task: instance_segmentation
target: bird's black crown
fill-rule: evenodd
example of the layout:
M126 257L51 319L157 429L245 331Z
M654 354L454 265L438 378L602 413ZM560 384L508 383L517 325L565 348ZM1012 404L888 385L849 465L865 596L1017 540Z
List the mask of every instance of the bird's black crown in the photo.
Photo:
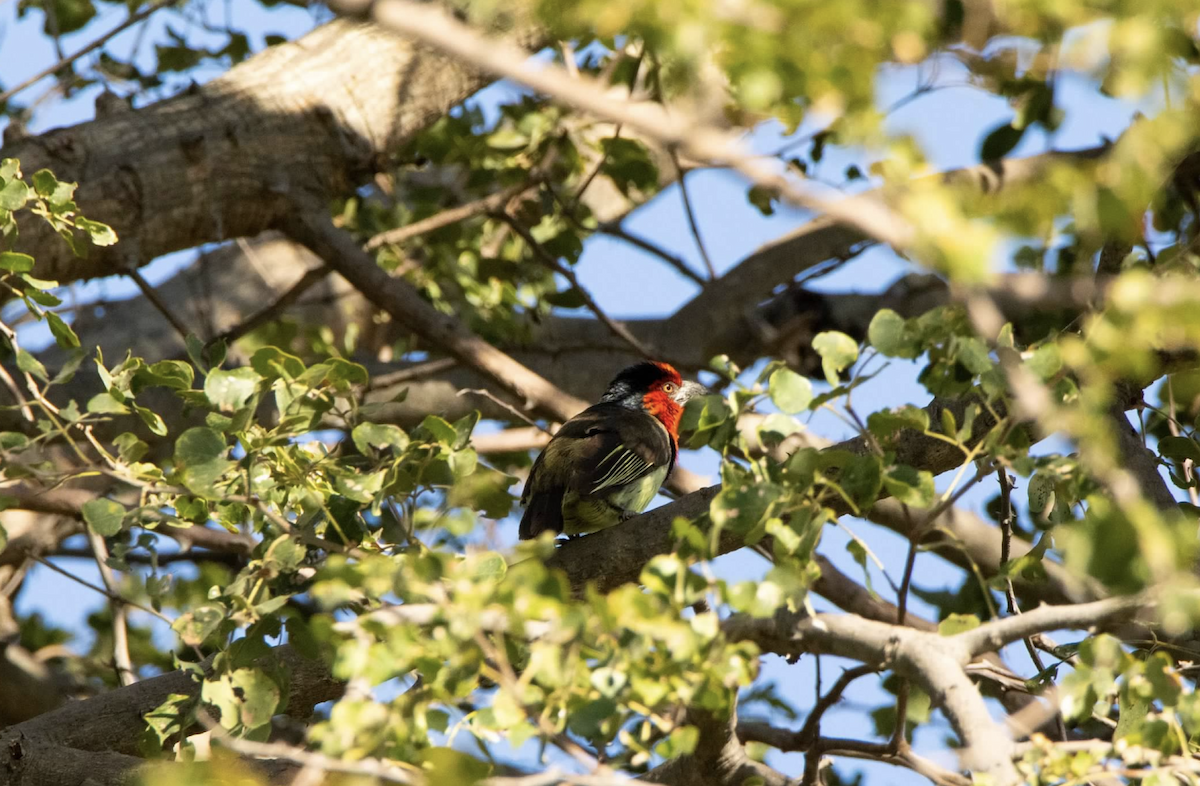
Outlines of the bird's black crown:
M671 379L672 373L661 365L649 361L630 366L621 371L610 383L600 402L607 403L623 403L640 407L641 397L656 384L666 379Z

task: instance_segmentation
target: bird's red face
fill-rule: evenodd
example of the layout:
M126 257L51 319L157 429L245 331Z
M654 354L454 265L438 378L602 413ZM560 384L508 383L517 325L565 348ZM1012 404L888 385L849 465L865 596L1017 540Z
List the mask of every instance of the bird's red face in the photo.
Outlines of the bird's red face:
M682 380L680 375L670 364L655 362L643 362L624 369L610 384L601 401L641 410L657 418L666 428L673 440L677 441L679 423L684 404L692 397L706 394L708 389L696 382Z
M649 385L642 397L642 406L645 411L661 421L673 439L677 443L679 424L684 404L693 396L705 394L706 389L698 383L683 381L679 373L667 363L654 363L653 365L660 373Z

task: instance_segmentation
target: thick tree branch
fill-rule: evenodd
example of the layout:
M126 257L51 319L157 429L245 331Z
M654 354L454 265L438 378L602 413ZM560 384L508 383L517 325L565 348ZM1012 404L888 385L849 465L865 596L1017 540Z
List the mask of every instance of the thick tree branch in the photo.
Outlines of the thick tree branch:
M190 673L181 670L155 677L81 701L72 702L0 732L0 771L15 765L12 742L27 739L83 750L137 755L145 724L143 715L163 703L170 694L196 695L201 688ZM272 655L289 674L289 690L284 711L298 717L305 717L315 704L340 697L344 686L330 676L328 667L324 662L303 657L288 646L274 648Z
M340 19L320 27L299 40L269 48L203 86L141 110L117 113L4 146L0 157L18 157L27 172L49 167L60 179L80 182L76 200L85 216L112 224L122 242L108 248L93 248L87 259L77 258L42 220L21 222L21 250L37 257L40 275L65 283L142 265L163 254L209 242L259 234L290 209L289 193L343 194L364 182L383 157L493 79L458 61L424 50L378 26ZM537 33L520 32L513 35L521 44L537 41Z
M731 640L752 640L764 651L790 656L803 653L830 654L880 666L886 665L919 685L944 712L964 746L962 757L965 768L988 775L999 785L1015 784L1019 779L1012 762L1012 746L1005 733L991 718L982 697L964 672L963 665L968 661L967 648L956 639L873 621L851 615L822 614L811 618L781 612L773 619L760 619L737 614L723 622L722 629Z

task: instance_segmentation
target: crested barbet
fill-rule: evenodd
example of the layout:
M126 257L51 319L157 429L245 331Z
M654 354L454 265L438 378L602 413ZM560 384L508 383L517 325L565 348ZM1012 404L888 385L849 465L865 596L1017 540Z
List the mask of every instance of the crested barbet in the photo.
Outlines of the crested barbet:
M525 509L520 525L520 539L534 538L544 531L577 535L610 527L647 508L672 470L678 453L678 429L683 407L689 399L708 393L700 383L682 380L679 373L667 363L644 362L622 370L610 384L598 403L565 422L534 463L521 498Z

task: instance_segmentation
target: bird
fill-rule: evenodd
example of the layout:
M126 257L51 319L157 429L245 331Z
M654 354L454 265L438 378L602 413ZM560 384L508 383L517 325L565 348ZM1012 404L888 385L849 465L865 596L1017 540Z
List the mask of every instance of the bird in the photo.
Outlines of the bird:
M572 537L608 528L646 509L672 470L678 453L678 430L683 408L688 400L709 393L701 383L683 380L677 370L667 363L645 361L624 369L612 380L599 402L565 422L534 462L520 500L525 508L519 530L520 539L532 539L547 531Z

